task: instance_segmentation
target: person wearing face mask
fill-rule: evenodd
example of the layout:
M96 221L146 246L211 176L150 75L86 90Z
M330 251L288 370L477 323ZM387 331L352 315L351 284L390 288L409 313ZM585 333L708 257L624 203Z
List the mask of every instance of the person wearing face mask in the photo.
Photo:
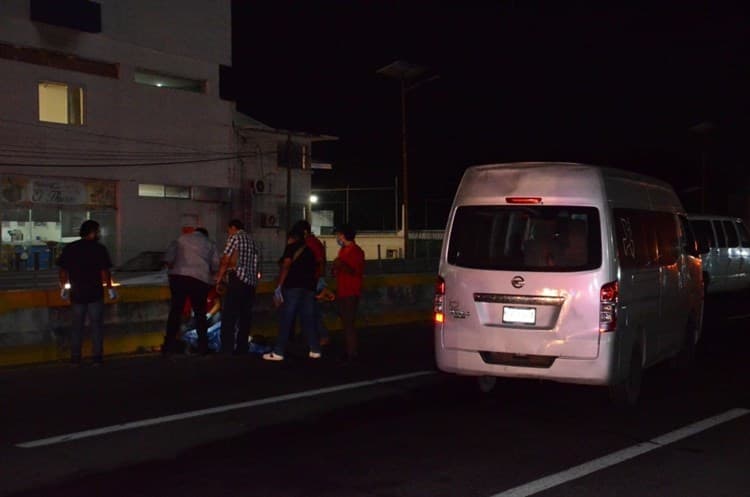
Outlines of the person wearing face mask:
M88 314L92 337L93 360L94 366L102 364L103 348L103 335L102 331L104 302L104 287L106 286L109 298L116 299L117 295L113 288L110 270L112 263L106 247L99 242L100 226L96 221L88 220L81 224L79 232L81 239L66 245L57 261L62 298L71 301L73 316L70 351L72 364L80 364L81 358L83 325Z
M336 279L337 286L336 291L336 297L343 326L346 350L345 362L350 362L357 358L358 348L355 326L356 312L361 295L365 262L365 253L355 242L356 232L352 226L347 223L336 228L335 232L337 243L340 247L338 255L332 264L332 274Z

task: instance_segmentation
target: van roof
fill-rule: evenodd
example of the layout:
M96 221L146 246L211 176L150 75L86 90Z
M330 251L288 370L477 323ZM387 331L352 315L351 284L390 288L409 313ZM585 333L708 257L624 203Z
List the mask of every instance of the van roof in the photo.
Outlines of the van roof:
M481 203L496 204L499 197L532 197L541 197L551 203L565 202L574 205L603 205L607 203L614 207L627 207L684 212L681 203L673 189L668 183L649 176L618 169L578 163L560 162L515 162L470 166L465 172L456 194L456 203Z

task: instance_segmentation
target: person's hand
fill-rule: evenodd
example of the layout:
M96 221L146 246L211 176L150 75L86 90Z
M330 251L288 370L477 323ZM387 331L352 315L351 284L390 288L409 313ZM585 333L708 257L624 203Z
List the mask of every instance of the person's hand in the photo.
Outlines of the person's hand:
M284 301L282 290L281 286L277 286L275 290L274 289L273 299L277 306L282 304Z
M116 291L115 290L115 289L110 287L109 289L108 287L108 295L110 300L114 300L117 299L118 296Z

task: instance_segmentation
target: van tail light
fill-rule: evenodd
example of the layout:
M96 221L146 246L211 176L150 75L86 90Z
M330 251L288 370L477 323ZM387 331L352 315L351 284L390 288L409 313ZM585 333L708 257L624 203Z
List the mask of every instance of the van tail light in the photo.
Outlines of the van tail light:
M433 304L434 318L436 324L444 323L444 310L445 288L445 282L442 277L438 276L436 280L435 287L435 292Z
M615 331L617 323L617 308L619 293L619 285L618 281L613 281L602 286L600 292L600 309L599 313L600 321L600 332L606 332Z

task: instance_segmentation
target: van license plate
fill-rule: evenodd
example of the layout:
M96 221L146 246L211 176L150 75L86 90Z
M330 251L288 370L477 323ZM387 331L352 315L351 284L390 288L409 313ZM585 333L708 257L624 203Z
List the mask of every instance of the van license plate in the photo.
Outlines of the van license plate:
M529 308L511 307L505 306L503 309L503 314L502 319L503 323L524 324L535 324L536 319L536 308Z

